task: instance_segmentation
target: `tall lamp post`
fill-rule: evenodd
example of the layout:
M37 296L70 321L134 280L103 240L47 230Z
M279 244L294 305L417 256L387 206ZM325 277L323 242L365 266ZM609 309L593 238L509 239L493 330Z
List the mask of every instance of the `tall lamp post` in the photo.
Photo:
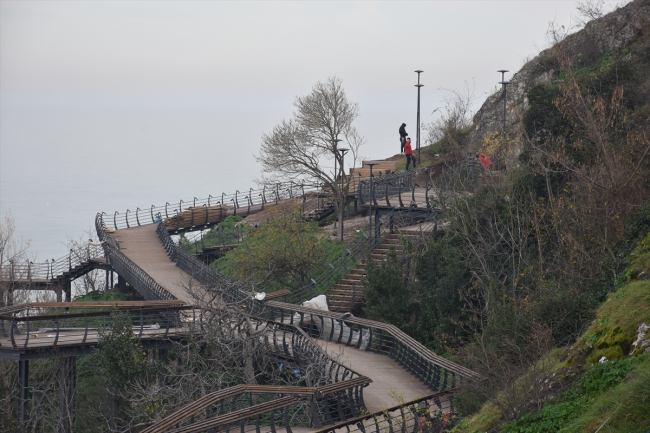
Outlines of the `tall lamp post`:
M341 198L340 200L341 206L339 206L339 210L340 216L339 218L340 222L340 234L341 242L343 242L344 228L344 215L343 206L347 206L347 197L344 196L344 158L345 154L350 150L346 148L338 148L337 151L341 153L341 160L342 160L340 168L341 168L341 185L340 194Z
M502 84L503 90L503 127L502 144L505 150L506 121L507 103L507 91L506 86L512 83L509 81L505 81L505 74L508 70L498 70L502 75L502 79L498 84Z
M337 138L333 140L333 147L335 159L334 181L335 182L331 185L332 189L333 194L334 192L333 186L337 183L337 179L336 179L338 171L337 169L338 151L338 143L344 141L341 139ZM340 197L336 196L336 201L338 201Z
M374 166L380 164L376 162L367 162L366 165L370 166L370 180L369 178L370 186L369 211L369 232L370 240L372 243L372 205L374 196L373 185L373 168Z
M414 86L417 87L417 121L416 126L417 124L416 137L416 147L418 155L418 167L421 161L420 150L420 127L421 129L420 120L420 88L424 86L420 82L420 74L424 71L420 70L415 71L418 75L418 84Z

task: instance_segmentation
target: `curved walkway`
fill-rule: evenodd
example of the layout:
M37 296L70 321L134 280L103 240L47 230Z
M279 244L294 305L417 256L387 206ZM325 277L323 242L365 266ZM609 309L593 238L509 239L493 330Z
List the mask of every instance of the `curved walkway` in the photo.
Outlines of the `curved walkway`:
M190 280L190 276L177 267L170 259L156 232L157 224L148 224L125 229L117 230L112 234L119 242L120 251L146 272L159 284L176 298L190 304L195 302L186 289L186 285Z
M319 345L334 359L349 368L364 376L369 377L374 381L364 389L364 401L367 408L370 412L378 412L405 402L411 401L431 394L431 389L425 385L397 362L385 355L362 350L336 343L318 340Z

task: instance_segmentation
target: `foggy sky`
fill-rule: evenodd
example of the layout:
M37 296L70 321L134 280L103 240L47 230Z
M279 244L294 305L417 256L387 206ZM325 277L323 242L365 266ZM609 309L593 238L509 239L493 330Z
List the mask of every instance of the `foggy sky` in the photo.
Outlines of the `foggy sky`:
M307 94L315 83L335 75L341 78L350 100L359 102L361 116L355 124L367 142L360 154L374 160L399 153L397 128L404 121L410 134L415 135L417 69L422 69L422 122L430 122L436 109L444 106L445 89L460 89L468 82L475 87L476 107L497 87L499 68L516 72L525 61L547 46L545 35L550 20L569 26L576 1L285 2L157 1L0 1L0 217L10 210L16 219L17 236L32 240L42 258L58 255L66 236L76 237L93 223L95 212L141 208L249 188L260 174L260 165L253 157L259 150L262 135L292 115L294 96Z
M577 4L573 1L371 2L197 2L113 1L109 2L1 1L0 83L3 101L43 104L94 104L146 106L178 105L221 107L273 106L291 112L294 95L307 93L314 83L335 74L342 79L350 97L360 102L362 108L401 107L412 112L416 69L423 69L424 96L429 111L443 99L439 87L456 88L474 77L478 94L491 90L500 77L495 71L504 68L515 72L527 58L546 46L544 38L548 22L554 18L566 25Z

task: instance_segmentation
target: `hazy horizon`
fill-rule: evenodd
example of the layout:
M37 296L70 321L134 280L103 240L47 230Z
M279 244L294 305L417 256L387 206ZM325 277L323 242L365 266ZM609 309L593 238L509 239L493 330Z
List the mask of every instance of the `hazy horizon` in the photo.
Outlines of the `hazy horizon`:
M41 261L63 255L66 236L77 238L93 225L95 212L109 212L249 188L261 172L253 156L258 151L261 135L292 114L294 96L307 94L315 83L335 75L341 78L350 100L359 102L361 115L355 124L367 141L360 154L377 160L398 153L397 128L404 121L410 134L415 137L417 68L422 70L422 122L433 121L433 111L444 106L445 89L456 89L473 82L479 107L501 78L498 69L510 69L510 76L546 46L545 33L551 19L568 26L577 1L297 2L48 2L0 1L0 214L10 211L16 219L17 235L30 240Z

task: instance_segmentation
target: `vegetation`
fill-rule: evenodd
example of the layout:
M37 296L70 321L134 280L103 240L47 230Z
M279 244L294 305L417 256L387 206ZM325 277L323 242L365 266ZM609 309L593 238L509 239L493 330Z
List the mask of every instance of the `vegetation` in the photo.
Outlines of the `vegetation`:
M294 290L307 285L310 281L326 271L326 265L341 256L345 251L345 245L321 236L323 229L314 222L304 222L298 212L289 215L274 219L251 230L240 246L214 262L212 266L219 271L251 286L253 290L271 292L282 289Z

